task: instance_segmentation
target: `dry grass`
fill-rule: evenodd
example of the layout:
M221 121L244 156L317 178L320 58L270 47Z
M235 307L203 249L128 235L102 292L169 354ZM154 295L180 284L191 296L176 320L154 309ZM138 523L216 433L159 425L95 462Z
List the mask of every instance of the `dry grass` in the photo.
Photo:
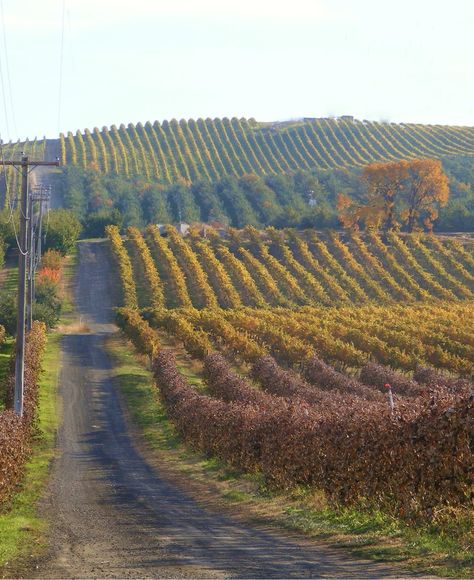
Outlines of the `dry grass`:
M58 326L57 331L62 334L69 334L67 335L76 334L86 334L90 333L90 329L88 325L81 320L77 321L77 320L68 324L63 324Z

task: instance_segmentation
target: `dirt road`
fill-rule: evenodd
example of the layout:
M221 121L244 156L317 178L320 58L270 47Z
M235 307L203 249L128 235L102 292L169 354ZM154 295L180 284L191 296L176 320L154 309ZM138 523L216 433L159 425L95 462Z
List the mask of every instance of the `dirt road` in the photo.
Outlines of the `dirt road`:
M104 348L104 339L116 330L112 323L111 296L113 292L104 243L80 243L80 260L76 285L77 310L90 328L90 333L64 336L62 347L61 393L64 401L63 426L59 434L59 453L43 508L51 523L51 553L33 573L40 577L169 577L177 578L248 577L280 578L285 577L376 577L401 575L386 566L353 559L330 547L275 530L243 524L200 505L150 467L135 448L127 429L116 388L110 377L111 363Z
M59 184L61 174L61 170L55 167L42 166L38 166L30 174L30 188L33 188L39 184L52 186L51 197L49 207L52 209L63 208L62 189ZM47 139L44 153L43 160L52 162L59 158L61 154L59 140L55 139Z

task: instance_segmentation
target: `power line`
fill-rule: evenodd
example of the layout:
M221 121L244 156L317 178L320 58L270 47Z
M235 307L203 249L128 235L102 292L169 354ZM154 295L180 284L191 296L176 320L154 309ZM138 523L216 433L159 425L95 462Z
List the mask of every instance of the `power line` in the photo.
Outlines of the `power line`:
M8 200L10 210L10 214L12 211L12 205L10 197L9 186L7 174L7 169L4 164L5 158L4 160L4 155L3 140L0 133L0 156L3 167L3 171L2 171L4 183L5 192L6 200ZM9 222L11 218L11 214L9 220Z
M64 48L65 24L66 0L62 0L62 7L61 30L60 50L59 69L59 75L58 98L58 115L57 117L58 133L60 132L61 116L62 95L63 75Z
M5 83L4 79L2 59L0 57L0 83L2 95L3 105L4 110L5 122L6 127L8 136L10 139L10 129L8 119L7 100L5 88Z
M14 103L10 73L9 58L5 21L4 8L3 0L0 0L0 16L2 24L3 42L4 47L5 65L9 95L10 106L13 125L14 130L16 135L18 135L15 112Z
M15 218L13 211L13 205L11 197L7 175L7 169L4 157L3 141L0 134L0 154L1 164L3 167L3 175L5 190L5 194L7 198L8 202L9 212L9 217L6 224L11 223L13 230L16 243L18 250L22 255L26 256L27 251L23 250L20 243L16 227Z
M44 236L45 242L46 240L48 235L49 229L50 211L50 208L48 205L47 211L47 215L46 230Z
M27 289L27 253L34 251L31 244L32 222L32 217L29 213L29 207L34 198L29 193L29 186L28 181L30 170L38 166L59 166L59 160L54 162L40 161L30 161L27 155L22 154L21 161L2 161L3 166L21 167L22 184L21 195L20 236L25 252L20 252L19 261L17 303L17 325L16 342L14 404L14 410L19 416L23 416L24 374L25 346L25 323L27 319L26 293ZM29 290L29 298L28 323L31 324L32 304L32 293L33 285ZM31 267L31 259L34 254L30 254L30 269Z

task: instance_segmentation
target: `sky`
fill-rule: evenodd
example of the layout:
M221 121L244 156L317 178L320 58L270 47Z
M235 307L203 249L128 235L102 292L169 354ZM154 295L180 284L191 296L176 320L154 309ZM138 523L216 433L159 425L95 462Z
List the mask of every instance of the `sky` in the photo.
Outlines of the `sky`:
M28 138L57 137L59 132L157 120L208 117L253 117L263 122L305 117L352 115L359 119L441 124L474 125L474 0L45 0L0 0L0 134L4 141Z

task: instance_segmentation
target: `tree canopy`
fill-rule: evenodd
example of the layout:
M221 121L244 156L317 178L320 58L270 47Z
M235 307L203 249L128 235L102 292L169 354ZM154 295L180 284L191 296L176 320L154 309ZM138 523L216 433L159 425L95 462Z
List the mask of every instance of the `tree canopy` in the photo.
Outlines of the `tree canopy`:
M337 204L340 220L344 227L357 228L363 225L367 228L380 228L384 230L391 230L405 227L410 232L422 227L431 231L438 216L439 208L444 207L449 199L449 178L444 172L440 161L431 159L416 159L384 163L374 163L363 168L362 175L366 188L359 202L344 194L339 194Z

